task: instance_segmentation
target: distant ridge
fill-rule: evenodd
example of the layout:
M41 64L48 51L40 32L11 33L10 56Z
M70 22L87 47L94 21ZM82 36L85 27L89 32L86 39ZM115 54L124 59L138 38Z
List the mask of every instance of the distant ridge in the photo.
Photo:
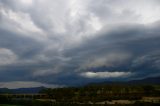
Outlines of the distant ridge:
M126 85L125 84L129 85L127 84L131 85L129 84L133 85L137 84L144 85L150 84L148 85L154 84L158 84L156 85L160 84L160 76L156 77L150 77L142 79L135 80L125 81L106 81L102 82L92 83L86 84L90 86L91 85L107 85L105 84L110 85L116 84L115 85L119 84L122 85L120 84L124 85L122 84Z
M135 84L160 84L160 76L156 77L150 77L138 80L134 80L128 81L128 83Z
M156 85L160 84L160 76L156 77L150 77L142 79L136 80L126 81L128 82L122 81L110 81L95 83L91 83L86 85L86 86L95 85L105 85L120 84L125 85L125 84L129 85L127 84L133 84L133 85L137 84L135 85L140 84L140 85L143 84L141 85L146 84L144 85L150 84L148 85L154 84L158 84ZM35 87L33 88L24 88L12 89L4 88L0 88L0 93L12 93L19 94L26 93L24 94L34 93L38 93L42 90L46 88L44 87Z
M0 93L10 93L21 94L25 93L24 94L39 93L42 89L45 89L45 87L35 87L31 88L22 88L12 89L4 88L0 88Z

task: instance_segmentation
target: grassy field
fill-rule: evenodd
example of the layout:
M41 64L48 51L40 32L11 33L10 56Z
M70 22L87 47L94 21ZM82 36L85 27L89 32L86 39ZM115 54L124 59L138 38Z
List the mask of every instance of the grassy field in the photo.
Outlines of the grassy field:
M19 105L14 105L4 104L0 104L0 106L21 106Z

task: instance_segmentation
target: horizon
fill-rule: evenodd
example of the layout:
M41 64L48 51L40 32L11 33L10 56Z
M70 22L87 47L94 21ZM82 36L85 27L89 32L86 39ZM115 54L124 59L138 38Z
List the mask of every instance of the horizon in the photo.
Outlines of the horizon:
M73 86L84 85L95 82L114 81L127 81L137 79L141 79L160 76L160 30L159 32L160 24L160 17L159 13L160 9L160 4L159 0L148 0L147 2L144 0L97 0L99 1L91 0L0 0L0 88L21 88L38 87L42 86L46 87L55 88L66 86Z

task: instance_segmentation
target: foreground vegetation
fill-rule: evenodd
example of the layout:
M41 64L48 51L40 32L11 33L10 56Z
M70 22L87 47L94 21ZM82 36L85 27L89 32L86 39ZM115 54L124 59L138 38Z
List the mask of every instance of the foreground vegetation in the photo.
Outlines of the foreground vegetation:
M49 89L45 89L40 93L46 93L50 99L54 99L58 102L82 102L82 103L90 101L93 102L98 102L108 100L138 100L143 98L141 97L159 97L160 95L160 86L158 85L123 85L119 85L115 84L117 85L90 85L85 87L75 88L67 88Z
M0 104L6 104L4 103L11 104L16 104L24 106L79 106L83 105L88 106L153 106L160 105L160 85L129 85L117 84L113 84L111 85L91 85L83 87L74 87L66 88L48 89L44 89L39 93L46 94L42 97L36 97L36 96L32 98L28 97L24 98L17 98L13 96L13 97L0 96ZM0 105L1 106L3 106L4 105Z

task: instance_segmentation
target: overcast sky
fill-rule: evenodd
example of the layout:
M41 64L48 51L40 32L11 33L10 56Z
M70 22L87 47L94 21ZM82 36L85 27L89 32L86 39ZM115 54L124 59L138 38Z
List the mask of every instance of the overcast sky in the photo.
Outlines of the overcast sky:
M160 74L160 0L0 0L0 87L16 88L21 87L34 87L38 86L57 87L66 86L81 85L93 82L122 80L123 81L148 77L159 76Z

